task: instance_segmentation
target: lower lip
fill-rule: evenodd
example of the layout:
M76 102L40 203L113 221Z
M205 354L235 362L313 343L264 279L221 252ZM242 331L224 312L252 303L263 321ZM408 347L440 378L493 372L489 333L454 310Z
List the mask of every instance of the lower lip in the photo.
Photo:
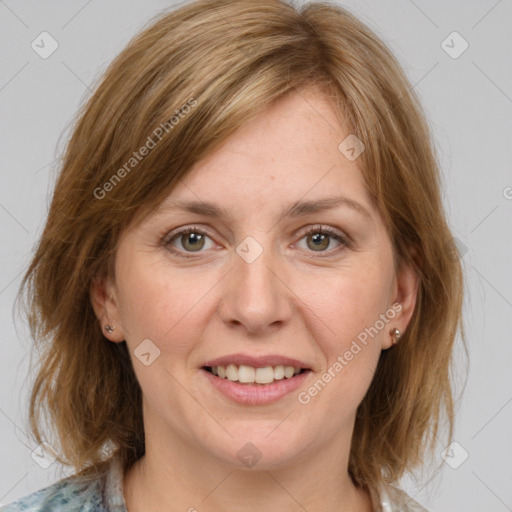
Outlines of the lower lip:
M286 395L298 389L312 371L306 371L290 378L286 378L267 384L244 384L215 376L207 370L201 369L201 373L205 375L209 382L225 396L238 403L246 405L261 405L277 401Z

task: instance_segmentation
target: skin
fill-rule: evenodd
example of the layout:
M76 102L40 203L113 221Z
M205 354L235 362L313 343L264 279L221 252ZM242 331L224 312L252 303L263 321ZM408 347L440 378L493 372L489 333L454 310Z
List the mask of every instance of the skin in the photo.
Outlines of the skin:
M91 288L92 302L101 325L111 324L115 331L104 334L113 342L127 341L142 393L147 454L124 475L125 496L129 512L166 510L211 512L232 510L251 512L264 510L297 511L372 511L369 494L355 487L347 471L349 452L356 411L372 380L381 352L391 346L390 328L395 327L404 333L414 310L418 281L411 268L403 267L395 274L391 241L380 216L370 201L356 160L351 163L337 148L350 132L338 119L330 99L314 88L293 92L244 126L210 157L198 163L170 194L163 205L135 228L123 233L115 261L115 278L98 279ZM205 361L237 352L286 355L304 361L313 369L300 389L271 404L254 406L240 405L221 395L200 373ZM346 351L361 332L371 326L397 302L403 309L307 404L298 403L298 392L306 390ZM369 218L348 206L275 221L291 202L343 195L359 203L369 212ZM232 218L219 219L183 211L166 209L164 205L176 200L207 200L227 209ZM207 232L207 237L194 246L187 235L174 237L171 247L191 258L177 256L160 241L175 229L192 225ZM332 237L321 243L304 233L305 227L328 226L350 239L348 247ZM147 367L134 356L134 349L148 337L160 349L160 355ZM264 251L250 264L236 253L237 246L250 235ZM236 454L249 441L261 452L261 459L250 468L243 465Z

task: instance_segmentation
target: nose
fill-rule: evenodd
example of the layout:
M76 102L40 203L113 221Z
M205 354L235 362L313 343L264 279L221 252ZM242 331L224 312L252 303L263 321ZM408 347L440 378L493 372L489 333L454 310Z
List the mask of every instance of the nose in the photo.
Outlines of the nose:
M256 259L246 258L243 252L233 254L233 266L225 286L224 296L221 301L220 312L223 321L231 326L242 326L246 332L253 334L261 334L272 331L288 322L293 310L293 293L286 284L286 272L284 268L284 262L279 262L277 256L269 249L264 249ZM254 244L250 250L255 251Z

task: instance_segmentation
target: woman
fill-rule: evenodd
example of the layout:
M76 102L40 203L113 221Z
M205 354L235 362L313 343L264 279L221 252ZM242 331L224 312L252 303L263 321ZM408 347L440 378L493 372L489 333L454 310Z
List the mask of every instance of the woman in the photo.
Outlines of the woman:
M439 173L421 107L397 62L378 37L343 8L321 3L306 4L299 10L282 1L261 1L196 1L163 16L137 36L115 60L80 115L67 148L45 229L23 284L33 335L44 355L30 397L31 427L40 446L78 473L16 502L2 510L236 511L277 510L411 511L426 510L397 486L401 475L420 466L433 448L441 419L446 416L452 438L454 409L449 375L454 338L461 324L462 276L440 197ZM47 410L54 424L54 438L43 432L42 413Z

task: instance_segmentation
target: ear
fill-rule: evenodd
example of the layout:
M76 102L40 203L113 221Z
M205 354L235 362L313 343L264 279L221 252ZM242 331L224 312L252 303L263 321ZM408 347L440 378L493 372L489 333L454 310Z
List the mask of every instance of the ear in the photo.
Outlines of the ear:
M92 306L100 325L100 328L104 336L112 342L121 342L125 340L125 335L124 330L119 320L119 312L117 302L115 296L115 288L110 279L106 276L96 276L93 280L90 287L90 297ZM110 332L105 330L105 326L111 326L114 330Z
M392 307L399 313L389 322L388 335L384 337L382 349L386 349L392 347L392 340L389 331L394 328L398 328L402 336L404 334L409 324L414 312L416 304L419 282L419 278L412 263L408 263L402 262L399 266L396 276L394 287L391 296L391 304L396 306ZM397 304L401 307L398 311Z

